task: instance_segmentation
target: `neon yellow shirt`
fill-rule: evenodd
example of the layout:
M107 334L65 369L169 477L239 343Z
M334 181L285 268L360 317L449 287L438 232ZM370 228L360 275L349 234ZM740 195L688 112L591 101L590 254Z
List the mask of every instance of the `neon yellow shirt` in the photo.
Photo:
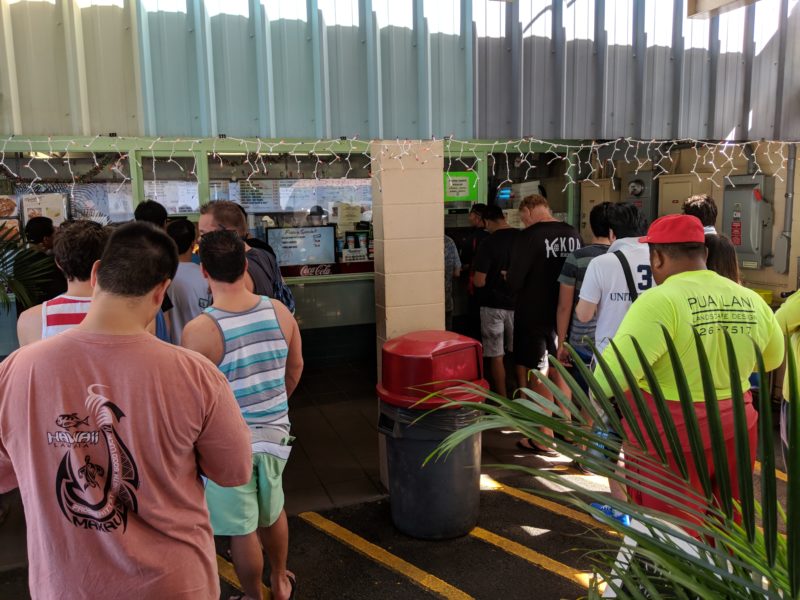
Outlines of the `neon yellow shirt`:
M763 353L766 369L773 370L782 363L784 352L783 335L773 312L758 294L711 271L686 271L672 276L662 284L645 292L633 303L614 337L614 341L643 390L650 392L631 339L637 339L656 377L667 400L679 401L675 379L661 325L665 326L676 346L695 402L704 401L704 394L692 326L700 333L709 360L718 400L731 397L724 329L730 333L735 349L743 390L749 389L748 378L757 365L752 339ZM624 390L628 387L613 349L610 345L602 352ZM594 372L603 389L610 394L611 390L598 365Z
M775 315L782 332L789 336L794 351L796 360L800 360L800 292L796 292L783 303ZM789 396L789 385L788 372L784 375L783 392L784 398L788 400Z

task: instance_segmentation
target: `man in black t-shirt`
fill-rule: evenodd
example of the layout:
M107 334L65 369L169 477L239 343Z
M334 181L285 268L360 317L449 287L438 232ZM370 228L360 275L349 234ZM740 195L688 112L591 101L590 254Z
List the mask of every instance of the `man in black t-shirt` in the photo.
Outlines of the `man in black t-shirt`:
M514 300L504 275L509 267L513 246L520 231L509 226L501 209L496 206L489 206L485 214L485 222L490 235L481 242L474 261L474 286L482 291L482 305L480 309L481 333L484 356L490 359L490 364L494 390L503 397L507 395L504 361L505 349L513 350L514 320Z
M488 206L481 203L474 203L471 208L468 217L472 229L465 238L460 250L460 258L462 265L462 272L467 272L468 313L466 334L475 339L480 339L481 330L480 317L480 307L482 303L482 297L481 290L474 285L474 262L479 246L489 236L489 232L485 230L486 224L484 217Z
M529 371L535 369L551 378L555 383L561 383L557 371L548 372L550 354L555 355L558 345L556 332L559 289L558 279L567 256L581 247L580 237L575 228L554 218L546 199L538 194L523 198L519 207L519 215L526 228L520 233L515 242L507 277L510 289L515 295L514 354L517 367L517 376L520 387L528 387L545 398L552 399L552 395L544 385L535 378L529 378ZM541 453L552 452L538 447L529 440L522 440L521 445L526 449Z

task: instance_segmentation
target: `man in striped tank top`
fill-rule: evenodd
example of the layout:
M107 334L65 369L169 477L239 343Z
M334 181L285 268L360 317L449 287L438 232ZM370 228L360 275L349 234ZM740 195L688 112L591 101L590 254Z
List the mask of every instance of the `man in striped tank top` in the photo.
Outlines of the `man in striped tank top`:
M204 355L217 365L228 380L250 431L253 451L253 473L250 483L236 488L225 488L208 481L206 496L215 535L230 536L232 561L247 597L259 600L264 563L261 542L265 548L271 570L270 578L273 598L283 600L293 597L294 577L286 568L288 549L288 526L283 506L282 473L289 455L291 440L288 413L288 399L298 384L303 366L300 333L296 322L287 308L278 301L248 291L245 281L247 262L245 244L234 231L213 231L203 235L200 242L201 269L212 291L213 303L205 312L188 323L183 332L182 345Z
M17 326L18 338L21 346L50 337L80 324L88 312L93 292L90 282L91 268L100 258L108 238L108 231L94 221L83 220L64 224L56 231L53 250L56 263L69 284L65 293L21 313Z

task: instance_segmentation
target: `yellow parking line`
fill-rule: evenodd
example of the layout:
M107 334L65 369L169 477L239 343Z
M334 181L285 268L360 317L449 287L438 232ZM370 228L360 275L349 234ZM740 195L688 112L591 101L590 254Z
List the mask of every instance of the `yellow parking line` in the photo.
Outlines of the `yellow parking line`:
M593 573L583 572L552 559L525 546L479 527L477 527L470 532L471 536L497 547L509 553L519 557L538 567L542 568L580 585L585 588L589 587Z
M486 475L481 475L481 488L487 490L496 490L535 506L582 523L593 528L600 529L611 535L619 537L617 532L607 528L587 514L578 511L566 506L548 500L523 491L516 488L507 486Z
M778 469L775 469L775 474L777 479L782 480L780 481L788 482L788 478L787 474L783 472ZM762 464L758 461L756 461L754 467L754 474L760 474L762 469Z
M471 600L471 596L429 573L424 571L393 554L314 512L304 512L298 516L313 526L378 563L408 578L421 587L449 600Z
M242 587L232 563L231 563L218 555L216 556L219 576L222 579L239 591L243 591ZM266 587L262 582L262 596L263 600L271 600L272 597L270 588Z

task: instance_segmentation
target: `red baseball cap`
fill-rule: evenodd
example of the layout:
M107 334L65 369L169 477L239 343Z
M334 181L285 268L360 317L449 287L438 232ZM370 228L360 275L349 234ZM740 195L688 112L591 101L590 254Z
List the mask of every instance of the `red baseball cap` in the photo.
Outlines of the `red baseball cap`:
M697 217L683 214L672 214L657 219L650 225L647 235L639 238L639 242L643 243L658 244L687 243L705 243L705 233L702 223Z

